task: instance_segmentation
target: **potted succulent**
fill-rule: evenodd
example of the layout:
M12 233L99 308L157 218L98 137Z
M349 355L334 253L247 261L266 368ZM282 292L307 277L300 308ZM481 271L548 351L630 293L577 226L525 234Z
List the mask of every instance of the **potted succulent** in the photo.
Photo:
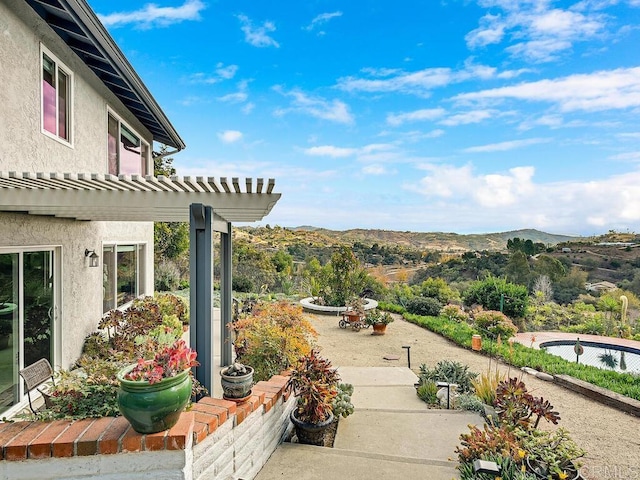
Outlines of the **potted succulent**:
M246 400L250 397L253 384L253 378L254 370L252 367L236 362L220 371L221 377L221 382L223 390L223 398L230 401L241 402Z
M190 399L192 387L191 368L198 365L196 352L186 346L185 340L177 340L171 345L164 348L156 354L152 360L139 359L137 363L124 368L118 372L117 377L120 383L118 394L118 406L121 413L131 424L133 429L140 433L155 433L172 427L178 421L180 414L184 409Z
M291 413L290 417L294 425L299 442L306 444L324 446L324 434L333 421L333 403L338 394L338 385L340 377L337 372L332 366L330 361L321 357L315 348L309 354L301 358L291 372L287 387L297 398L297 405Z
M366 325L373 326L373 335L384 335L388 324L395 321L389 312L382 312L377 309L374 309L366 314L365 321Z

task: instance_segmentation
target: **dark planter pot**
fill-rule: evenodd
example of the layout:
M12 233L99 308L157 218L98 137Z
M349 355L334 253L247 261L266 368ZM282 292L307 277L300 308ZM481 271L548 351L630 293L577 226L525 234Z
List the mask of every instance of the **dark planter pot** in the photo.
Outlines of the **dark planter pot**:
M387 324L383 323L374 323L373 326L373 330L372 335L384 335L386 332Z
M533 473L537 478L542 479L548 480L550 478L554 480L559 478L556 476L549 477L549 475L547 472L547 467L544 463L531 459L529 457L525 458L527 471ZM571 467L566 470L567 476L566 480L581 480L582 478L579 471L576 467L572 465Z
M295 408L290 415L291 420L294 426L299 443L303 444L319 446L324 446L325 434L328 429L331 425L334 419L333 413L326 421L319 424L314 424L300 421L295 416Z
M251 371L245 375L237 376L227 375L224 373L228 370L226 369L221 370L221 383L223 390L223 398L228 400L237 401L243 401L249 398L251 394L251 389L253 385L253 380L254 368L247 366L246 368Z
M136 432L143 434L156 433L170 428L177 423L181 413L187 404L191 396L192 381L189 368L174 377L163 379L159 382L152 384L146 381L131 381L123 378L136 365L131 365L118 372L117 377L120 382L120 388L118 392L118 405L121 413L129 421Z

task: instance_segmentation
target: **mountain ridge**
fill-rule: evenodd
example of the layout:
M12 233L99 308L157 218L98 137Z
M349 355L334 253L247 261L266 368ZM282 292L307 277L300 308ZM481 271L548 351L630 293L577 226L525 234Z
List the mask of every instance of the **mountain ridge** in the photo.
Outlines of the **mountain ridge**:
M366 244L397 245L423 250L461 252L465 251L486 250L502 251L506 249L507 240L517 237L523 240L529 240L551 246L561 243L588 240L584 237L553 234L534 229L523 229L501 232L478 234L459 234L451 232L422 232L400 231L381 229L350 229L342 231L304 225L296 227L242 227L243 230L272 244L281 242L284 244L302 242L309 244L323 244L328 245L340 243L353 244L357 242Z

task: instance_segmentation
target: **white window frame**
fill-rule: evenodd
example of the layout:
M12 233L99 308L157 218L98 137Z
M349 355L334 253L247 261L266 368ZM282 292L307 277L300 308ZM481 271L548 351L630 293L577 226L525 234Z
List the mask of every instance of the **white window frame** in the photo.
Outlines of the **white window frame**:
M23 281L19 281L19 298L24 299L24 254L32 252L49 251L53 254L53 263L54 287L53 291L54 303L52 334L53 338L53 367L61 364L64 341L62 337L63 299L62 287L63 279L62 266L63 262L62 247L58 245L44 245L40 246L14 246L0 247L0 254L19 254L19 278ZM20 401L1 414L9 418L22 411L29 405L23 381L17 377L13 379L18 383L18 393ZM18 341L22 343L24 335L24 304L20 310ZM15 359L24 368L24 350L20 344L19 356ZM39 392L34 392L37 396Z
M109 116L113 117L118 123L118 129L117 148L119 153L120 146L121 126L122 124L131 132L139 138L141 143L141 158L144 154L144 159L146 174L147 175L153 174L153 168L150 161L151 159L151 154L150 144L146 141L142 135L141 135L125 121L111 108L107 106L106 127L107 137L108 139ZM106 167L105 171L109 174L109 150L107 144L106 161Z
M137 242L120 241L116 242L105 242L102 246L102 262L101 266L104 270L105 262L104 248L113 247L117 260L117 246L134 246L136 250L136 281L137 291L135 292L134 299L139 297L145 295L146 289L145 279L147 264L146 257L146 253L148 246L147 242ZM133 300L121 305L117 305L117 276L114 282L114 291L112 292L114 300L114 305L104 312L104 296L105 292L103 290L103 317L110 309L124 310L130 306ZM117 275L117 264L114 273Z
M74 137L73 133L74 129L74 74L72 70L53 53L40 42L39 73L40 103L40 128L42 133L48 137L53 139L60 143L72 148ZM56 65L56 80L58 77L58 70L63 70L68 79L68 85L66 113L68 122L68 140L59 136L58 132L59 124L59 112L58 97L56 94L56 133L49 132L44 126L44 109L43 105L44 95L43 81L44 55L50 58Z

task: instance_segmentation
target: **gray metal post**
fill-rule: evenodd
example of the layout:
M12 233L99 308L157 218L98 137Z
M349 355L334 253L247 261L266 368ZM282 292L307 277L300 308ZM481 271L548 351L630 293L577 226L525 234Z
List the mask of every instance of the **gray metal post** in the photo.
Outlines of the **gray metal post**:
M213 367L212 302L213 280L212 233L212 207L200 204L190 204L190 346L198 352L199 367L195 367L195 377L209 392L213 393Z
M233 300L232 293L232 228L231 223L227 223L228 231L221 233L221 253L220 261L221 273L220 284L221 306L221 353L221 366L226 366L232 364L232 352L231 335L228 326L232 321Z

